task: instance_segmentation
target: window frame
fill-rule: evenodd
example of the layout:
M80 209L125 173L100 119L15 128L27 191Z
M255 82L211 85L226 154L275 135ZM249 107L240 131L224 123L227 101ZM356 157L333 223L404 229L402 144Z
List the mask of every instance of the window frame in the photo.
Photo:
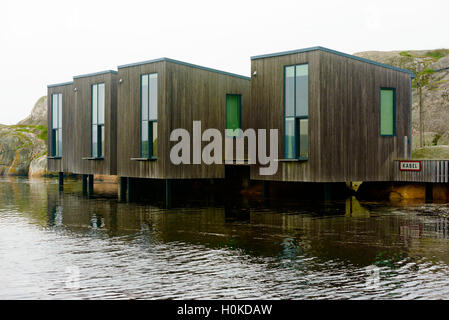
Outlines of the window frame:
M91 85L91 123L90 127L91 135L91 157L97 159L104 159L104 154L103 150L106 151L102 141L106 142L106 136L103 137L103 130L105 134L106 107L106 87L105 82L99 82ZM103 117L103 122L99 124L99 91L98 89L101 84L104 88L103 96L104 102L103 110L104 114ZM94 113L94 87L98 88L97 89L96 97L97 99L96 114L96 121L95 125L93 121ZM97 146L96 155L94 155L94 149L93 136L94 138L93 127L96 126L96 132Z
M396 94L396 88L392 87L380 87L379 94L379 132L381 137L395 137L396 135L396 121L397 123L396 114L396 99L397 101ZM391 90L393 93L393 133L391 134L382 134L382 91L385 90Z
M296 116L296 111L296 67L298 66L307 65L307 90L309 91L310 86L309 71L309 63L307 62L295 64L284 65L283 72L283 133L284 131L283 138L283 148L284 158L290 160L309 161L309 138L310 134L309 125L309 93L308 91L307 106L307 115ZM287 106L286 105L286 70L290 67L294 67L294 82L293 86L294 90L294 116L287 116L286 113ZM294 139L295 147L294 152L294 156L287 158L286 155L287 146L286 141L286 122L287 118L293 119L294 127L294 132L295 136ZM299 121L305 119L308 121L307 128L308 132L307 135L308 139L307 150L307 157L300 157L300 130Z
M56 158L62 158L62 105L58 105L61 103L62 104L62 93L52 93L51 96L51 157ZM56 119L57 123L56 128L53 127L54 115L54 99L55 95L57 99L57 114ZM58 142L57 139L60 134L61 138L61 144L57 150L56 146ZM60 115L61 112L61 117ZM60 122L61 119L61 124Z
M229 138L237 138L241 136L242 126L242 94L236 94L226 93L225 98L225 129L226 137ZM239 135L232 135L228 136L226 132L227 128L227 113L228 115L227 108L228 96L237 96L239 99L239 128L237 129L240 129Z
M153 126L156 122L156 137L158 137L157 133L158 127L158 122L159 88L159 79L158 72L152 72L140 74L139 97L140 95L139 116L140 121L139 130L139 154L141 159L153 160L157 160L157 154L153 155L154 148L153 141L154 133ZM157 97L156 108L156 119L150 120L150 75L156 75L156 93ZM142 96L143 86L142 88L143 81L143 77L148 77L148 108L147 113L148 117L147 121L142 119L143 102ZM143 139L142 141L143 123L145 121L147 122L148 132L148 154L143 154Z

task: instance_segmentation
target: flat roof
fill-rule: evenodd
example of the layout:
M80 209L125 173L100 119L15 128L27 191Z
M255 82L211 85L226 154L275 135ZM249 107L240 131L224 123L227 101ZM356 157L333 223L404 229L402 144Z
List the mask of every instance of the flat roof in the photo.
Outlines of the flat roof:
M107 71L103 71L87 74L75 76L74 75L73 79L77 79L82 78L96 76L110 73L115 74L117 74L117 71L113 70L105 70Z
M371 64L390 69L410 74L412 78L416 77L414 73L408 70L385 64L381 63L371 60L352 55L337 51L319 46L294 50L275 53L261 55L253 56L252 55L251 60L267 58L287 55L307 52L312 51L316 51L318 50L331 53L352 59Z
M169 62L182 65L191 67L203 70L217 73L230 76L241 78L246 80L250 80L250 77L228 72L210 68L193 64L164 57L162 58L161 58L150 60L134 63L118 66L118 69L137 66L147 64L166 61L167 62Z
M47 88L57 87L69 85L73 84L73 81L69 81L71 82L66 82L62 83L54 84L47 85Z

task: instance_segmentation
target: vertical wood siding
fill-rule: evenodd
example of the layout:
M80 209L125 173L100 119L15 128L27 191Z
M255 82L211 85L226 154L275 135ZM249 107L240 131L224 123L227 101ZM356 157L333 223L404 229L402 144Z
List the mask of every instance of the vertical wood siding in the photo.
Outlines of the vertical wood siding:
M257 70L257 76L252 78L251 85L252 108L258 111L256 121L259 128L279 128L279 158L283 159L284 124L283 70L286 65L309 63L309 161L289 162L280 162L278 173L273 176L260 176L258 166L251 166L251 179L286 181L339 182L348 181L389 181L393 175L393 160L405 157L404 136L410 136L410 75L405 73L320 50L252 60L251 73ZM396 88L396 135L392 137L380 136L380 87L389 87Z
M60 87L54 87L48 88L48 110L51 111L51 94L56 93L63 93L62 136L62 159L48 159L48 171L61 171L79 174L98 174L115 175L117 171L116 156L117 118L117 76L111 72L98 75L74 79L73 84ZM87 160L83 159L91 156L91 84L105 82L105 150L104 159L100 160ZM51 112L48 112L48 146L49 154L51 154Z
M118 87L118 175L130 177L187 179L196 178L224 178L224 165L207 165L203 164L195 165L173 165L170 160L170 149L176 142L170 142L169 136L172 130L178 128L184 128L189 132L192 138L192 124L194 120L202 120L202 130L209 128L215 128L220 130L224 138L226 94L242 94L242 127L246 128L249 124L250 113L250 81L245 79L168 61L159 61L151 63L122 68L119 69L118 78L124 80ZM140 76L144 74L158 72L158 149L157 160L145 161L137 161L130 158L140 158Z
M72 140L73 132L73 127L71 119L73 119L73 110L74 105L73 96L73 84L60 85L62 86L50 87L47 90L47 112L48 134L47 144L48 156L49 158L47 162L48 171L53 172L66 172L68 167L68 162L73 156L74 152ZM62 157L59 159L51 159L52 149L52 107L52 94L58 94L62 94Z
M393 181L406 182L426 182L441 183L445 183L449 182L449 160L419 160L421 163L421 171L401 171L399 168L399 160L395 160L393 164L394 168L393 170L394 172Z
M74 115L71 120L74 134L70 143L73 144L74 151L73 155L68 162L67 171L79 174L97 174L114 175L117 173L116 164L116 141L117 119L117 100L116 102L117 75L113 73L102 74L79 78L74 79L73 87L78 90L74 93ZM82 158L91 157L91 136L92 102L92 93L91 86L97 83L105 83L105 134L104 159L100 160L87 160Z

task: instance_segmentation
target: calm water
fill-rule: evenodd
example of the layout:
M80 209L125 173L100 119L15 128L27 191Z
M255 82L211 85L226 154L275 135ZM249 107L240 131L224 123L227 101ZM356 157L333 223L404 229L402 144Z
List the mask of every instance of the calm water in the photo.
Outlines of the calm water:
M323 299L370 299L374 298L399 299L449 298L449 247L448 222L445 216L434 212L449 212L449 206L440 204L417 204L399 205L358 202L354 199L328 204L299 203L293 204L242 203L233 209L222 206L164 210L149 204L128 204L118 202L114 193L117 187L103 187L101 193L88 200L82 196L80 181L66 181L64 192L59 192L56 180L37 180L0 178L0 299L81 299L92 298L115 299L229 298L296 299L304 298Z

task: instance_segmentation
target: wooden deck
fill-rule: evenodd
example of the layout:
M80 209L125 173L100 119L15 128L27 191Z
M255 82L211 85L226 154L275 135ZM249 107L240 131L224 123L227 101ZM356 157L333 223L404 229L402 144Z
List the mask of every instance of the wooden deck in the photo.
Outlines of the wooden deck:
M419 182L442 183L449 183L449 160L418 160L421 164L421 171L401 171L399 162L402 160L395 160L394 166L394 170L393 181L406 182Z

